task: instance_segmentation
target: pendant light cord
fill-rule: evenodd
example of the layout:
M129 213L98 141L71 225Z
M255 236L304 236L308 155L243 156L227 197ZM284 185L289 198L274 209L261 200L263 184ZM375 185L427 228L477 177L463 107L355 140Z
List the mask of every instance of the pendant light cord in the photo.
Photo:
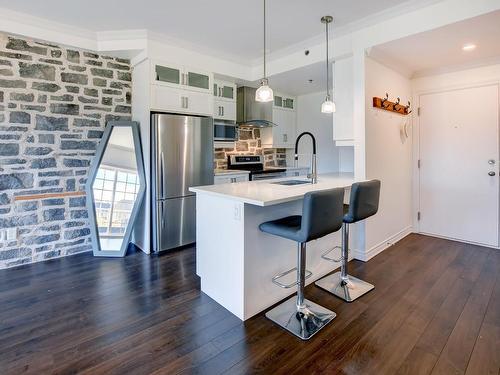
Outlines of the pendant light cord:
M327 97L329 97L329 40L328 27L329 23L327 22L325 22L326 32L326 74L327 80L326 78L327 88Z
M266 0L263 0L263 10L264 26L263 31L264 29L264 41L263 45L264 45L263 64L263 68L264 70L263 75L264 79L268 78L266 76Z

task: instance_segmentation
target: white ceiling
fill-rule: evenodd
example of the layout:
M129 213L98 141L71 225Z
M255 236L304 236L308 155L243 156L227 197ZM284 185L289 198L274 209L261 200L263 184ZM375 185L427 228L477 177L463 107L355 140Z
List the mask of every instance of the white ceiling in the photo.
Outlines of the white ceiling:
M369 52L370 57L410 77L415 77L495 63L500 62L500 10L477 17L472 18L436 29L407 37L374 47ZM477 44L477 49L467 52L462 50L462 46L470 43Z
M254 60L259 58L262 52L262 0L256 0L123 0L26 0L20 1L0 0L0 7L84 29L96 31L144 29L163 34L179 42L185 41L187 45L199 45L227 56L233 56L239 60ZM329 14L335 17L335 28L342 28L385 11L413 3L419 6L434 0L376 0L357 0L353 1L337 0L269 0L267 4L268 12L268 48L271 52L283 49L322 34L324 29L320 21L321 16Z

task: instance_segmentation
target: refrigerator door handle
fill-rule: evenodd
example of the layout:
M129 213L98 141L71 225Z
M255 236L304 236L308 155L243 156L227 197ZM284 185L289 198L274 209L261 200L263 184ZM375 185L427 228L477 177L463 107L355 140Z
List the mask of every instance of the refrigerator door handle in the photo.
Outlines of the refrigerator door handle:
M165 153L161 152L160 157L160 198L164 198L165 197L164 186L164 154Z
M164 226L164 201L160 201L160 222L161 228L164 228L165 224Z

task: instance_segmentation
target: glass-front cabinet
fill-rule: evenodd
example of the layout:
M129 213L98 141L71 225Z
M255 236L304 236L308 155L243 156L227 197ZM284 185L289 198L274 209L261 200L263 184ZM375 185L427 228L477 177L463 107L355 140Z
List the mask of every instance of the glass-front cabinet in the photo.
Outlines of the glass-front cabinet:
M216 99L221 100L235 101L236 99L236 84L219 80L214 80L213 89L213 94Z
M274 95L274 107L276 108L280 108L294 110L295 108L295 98L283 95L282 95L278 93Z
M160 85L186 89L196 91L210 93L213 80L213 74L205 71L184 66L161 62L153 62L153 83Z

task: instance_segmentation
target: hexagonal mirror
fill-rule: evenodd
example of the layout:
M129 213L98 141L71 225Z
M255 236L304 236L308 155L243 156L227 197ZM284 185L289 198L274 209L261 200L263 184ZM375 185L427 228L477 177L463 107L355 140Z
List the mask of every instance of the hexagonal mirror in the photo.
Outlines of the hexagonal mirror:
M89 213L91 224L94 256L124 257L130 244L132 231L145 191L145 178L139 134L139 126L138 122L122 121L113 121L108 123L91 166L89 177L86 187Z

